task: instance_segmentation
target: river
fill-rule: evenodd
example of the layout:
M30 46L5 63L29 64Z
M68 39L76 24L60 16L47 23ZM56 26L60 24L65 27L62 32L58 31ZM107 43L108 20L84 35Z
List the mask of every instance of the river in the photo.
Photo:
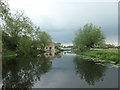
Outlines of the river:
M12 57L8 59L9 58L4 58L2 68L3 72L2 73L3 87L6 88L117 88L118 86L118 68L116 68L109 64L97 63L96 63L92 61L85 60L75 54L71 53L64 52L57 55L48 54L40 55L36 56L38 57L28 56L24 56L12 58Z

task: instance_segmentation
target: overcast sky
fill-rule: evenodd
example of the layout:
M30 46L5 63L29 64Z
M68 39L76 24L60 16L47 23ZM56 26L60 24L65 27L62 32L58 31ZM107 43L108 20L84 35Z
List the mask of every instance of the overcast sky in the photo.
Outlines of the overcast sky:
M106 39L107 43L112 43L117 44L118 40L118 0L9 0L9 4L12 11L19 10L20 12L20 10L24 11L27 16L37 25L40 26L40 27L42 31L46 31L51 35L54 42L72 43L75 33L77 30L87 23L88 23L92 22L93 24L101 27L103 31L106 36Z

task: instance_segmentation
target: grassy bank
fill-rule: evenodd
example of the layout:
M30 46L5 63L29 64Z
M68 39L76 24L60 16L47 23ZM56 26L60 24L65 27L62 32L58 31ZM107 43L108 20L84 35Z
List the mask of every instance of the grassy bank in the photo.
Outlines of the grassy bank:
M91 50L83 52L78 52L79 55L88 56L94 58L106 60L106 62L111 62L115 64L119 64L120 60L118 58L118 49L101 49L99 50Z

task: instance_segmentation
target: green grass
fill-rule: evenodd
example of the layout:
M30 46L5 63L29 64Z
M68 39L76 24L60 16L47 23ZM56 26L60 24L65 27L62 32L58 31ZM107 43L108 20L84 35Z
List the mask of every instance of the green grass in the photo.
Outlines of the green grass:
M120 60L118 58L118 49L102 49L100 50L91 50L84 52L79 52L79 55L87 56L100 59L106 60L106 62L111 62L117 64L119 64Z

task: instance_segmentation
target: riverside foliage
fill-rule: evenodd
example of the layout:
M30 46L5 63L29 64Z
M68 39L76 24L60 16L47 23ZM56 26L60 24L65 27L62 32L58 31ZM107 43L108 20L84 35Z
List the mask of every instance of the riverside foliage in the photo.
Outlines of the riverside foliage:
M96 46L102 46L100 47L104 46L105 42L105 37L100 27L96 26L91 23L87 24L83 26L85 27L81 28L80 29L76 34L76 37L75 37L73 42L75 47L76 48L80 50L81 51L89 50L90 48L94 48Z
M119 47L115 47L115 46L110 44L106 44L105 39L105 37L100 27L96 26L91 23L90 24L86 24L83 28L80 29L76 35L75 39L74 37L74 42L73 42L74 44L75 52L80 55L85 56L89 56L87 57L92 58L90 57L98 59L106 60L106 62L108 62L113 63L118 65L120 62L118 58L118 53L119 55L118 51Z
M52 42L51 37L48 33L40 31L40 28L33 24L31 20L25 15L23 11L16 11L16 13L15 14L11 13L11 11L7 2L7 1L5 2L4 0L0 0L0 21L1 23L0 28L0 32L2 32L2 39L3 55L4 55L9 52L12 51L13 51L18 54L30 54L35 53L38 47L42 49L43 50L45 46L51 42ZM43 39L44 37L44 41Z

